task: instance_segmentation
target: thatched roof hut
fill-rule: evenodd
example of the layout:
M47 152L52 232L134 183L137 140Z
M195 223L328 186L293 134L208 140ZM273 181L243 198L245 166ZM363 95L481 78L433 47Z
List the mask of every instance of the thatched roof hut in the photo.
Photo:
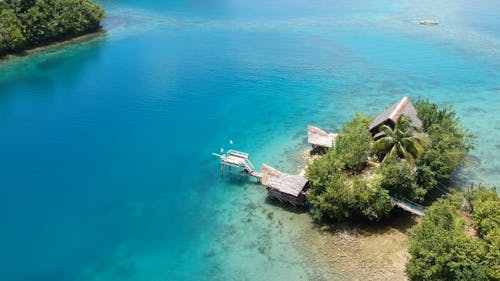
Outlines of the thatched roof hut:
M308 125L308 143L315 147L331 148L335 145L335 141L338 134L332 133L328 133L325 131L321 129L311 125Z
M376 139L382 136L384 134L378 131L380 125L384 124L389 126L393 128L402 114L408 117L413 125L417 127L422 127L422 121L418 117L417 112L415 108L408 97L405 96L398 102L393 105L377 117L369 126L369 130L374 138Z
M271 198L275 198L283 202L288 202L294 205L303 205L305 201L305 192L307 188L308 184L308 180L304 176L298 175L292 175L281 172L265 164L262 164L261 169L262 175L261 182L264 186L268 187L268 196Z

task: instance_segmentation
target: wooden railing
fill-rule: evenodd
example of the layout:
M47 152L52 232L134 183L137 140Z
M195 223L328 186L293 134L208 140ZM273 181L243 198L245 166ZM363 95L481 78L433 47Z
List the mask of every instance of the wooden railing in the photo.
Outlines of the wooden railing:
M401 198L391 197L392 201L399 207L405 210L417 215L422 216L424 215L425 207L414 202L408 199L403 197Z

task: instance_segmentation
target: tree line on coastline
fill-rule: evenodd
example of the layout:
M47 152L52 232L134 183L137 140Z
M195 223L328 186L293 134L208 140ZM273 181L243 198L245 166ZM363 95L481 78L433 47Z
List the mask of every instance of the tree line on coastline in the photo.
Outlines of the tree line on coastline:
M14 53L31 48L71 38L91 32L96 31L100 28L100 24L104 16L104 11L100 6L90 0L5 0L0 2L0 57L10 53Z
M469 151L474 147L475 136L462 126L452 107L441 107L427 100L420 100L415 103L416 112L422 123L422 127L415 127L407 116L402 115L393 128L382 124L379 129L384 135L375 141L368 129L372 118L358 114L342 128L334 147L308 166L306 174L312 185L306 198L312 207L312 216L319 222L357 220L379 221L397 213L394 209L390 197L402 197L422 203L430 191L443 183L448 185L455 170L465 163ZM500 280L500 199L494 188L472 187L467 193L453 191L439 199L426 209L424 219L410 230L409 248L410 258L407 268L408 277L412 280ZM472 236L467 234L467 227L477 230L478 235ZM470 218L468 224L465 218Z
M410 234L409 246L410 260L407 266L407 273L412 280L461 280L465 281L480 280L500 280L500 200L495 189L488 189L484 187L472 187L468 193L454 193L439 199L427 209L421 222L411 229ZM477 230L477 234L467 232L467 226L464 217L471 217L473 227Z

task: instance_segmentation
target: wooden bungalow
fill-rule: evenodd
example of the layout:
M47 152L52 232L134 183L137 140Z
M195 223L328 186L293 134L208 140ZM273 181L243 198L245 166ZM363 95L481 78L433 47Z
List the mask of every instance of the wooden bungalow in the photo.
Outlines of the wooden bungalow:
M331 148L336 145L335 144L336 138L338 134L332 133L328 133L325 131L321 129L311 125L308 125L308 142L311 146L312 144L313 150L314 150L318 148L323 149L327 149Z
M408 117L414 126L421 127L423 122L418 118L416 109L415 108L408 97L405 96L398 102L393 105L377 117L369 126L369 130L375 140L376 139L380 138L385 134L379 131L379 127L384 124L390 126L388 127L394 128L400 116L403 115Z
M287 202L295 206L299 206L304 205L306 192L309 186L308 181L303 175L292 175L281 172L265 164L262 164L261 169L262 176L261 180L261 184L267 187L268 193L268 197L271 199L277 199L281 202Z

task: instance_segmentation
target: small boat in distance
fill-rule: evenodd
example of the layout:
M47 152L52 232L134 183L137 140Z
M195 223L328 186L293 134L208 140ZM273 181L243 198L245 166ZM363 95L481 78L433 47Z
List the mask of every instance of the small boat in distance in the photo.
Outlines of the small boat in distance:
M420 21L420 24L423 25L438 25L439 23L438 21L429 19L424 20Z

